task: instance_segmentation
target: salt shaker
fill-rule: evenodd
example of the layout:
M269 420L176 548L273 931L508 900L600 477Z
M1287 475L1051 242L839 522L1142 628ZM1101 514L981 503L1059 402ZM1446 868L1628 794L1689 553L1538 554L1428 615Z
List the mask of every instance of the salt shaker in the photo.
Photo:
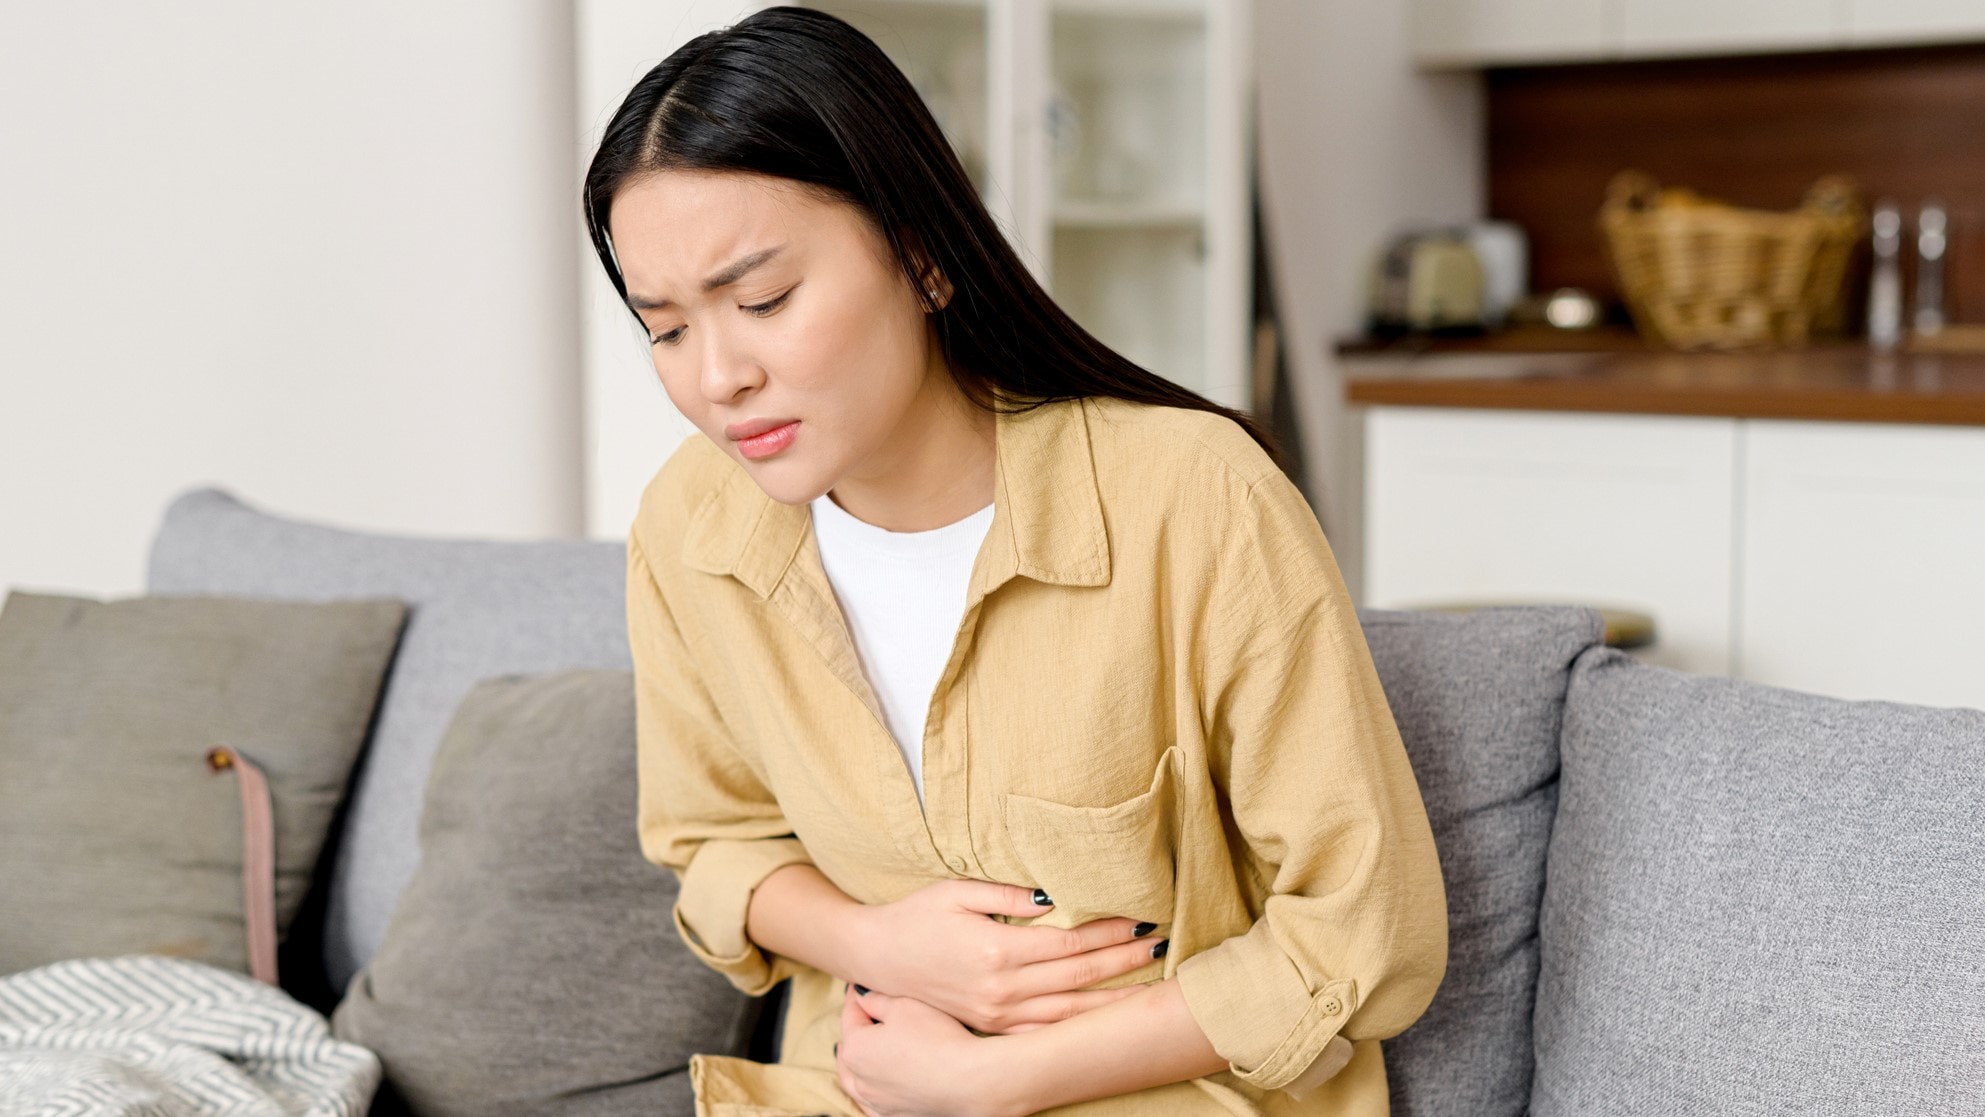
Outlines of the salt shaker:
M1899 264L1902 226L1900 210L1892 201L1882 200L1872 214L1873 264L1868 304L1867 334L1870 346L1878 351L1894 351L1900 340L1902 313L1902 296Z
M1920 335L1934 335L1941 331L1945 323L1944 300L1944 264L1947 248L1947 213L1942 203L1931 198L1921 207L1917 225L1918 259L1914 285L1915 307L1912 322L1914 331Z

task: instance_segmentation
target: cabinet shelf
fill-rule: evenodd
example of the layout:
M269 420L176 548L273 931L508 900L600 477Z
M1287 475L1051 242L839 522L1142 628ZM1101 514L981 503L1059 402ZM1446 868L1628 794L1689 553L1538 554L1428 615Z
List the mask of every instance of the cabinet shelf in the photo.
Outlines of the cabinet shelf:
M1161 202L1123 202L1081 199L1066 199L1056 202L1052 221L1057 229L1082 230L1195 230L1202 227L1205 219L1202 211L1195 207Z

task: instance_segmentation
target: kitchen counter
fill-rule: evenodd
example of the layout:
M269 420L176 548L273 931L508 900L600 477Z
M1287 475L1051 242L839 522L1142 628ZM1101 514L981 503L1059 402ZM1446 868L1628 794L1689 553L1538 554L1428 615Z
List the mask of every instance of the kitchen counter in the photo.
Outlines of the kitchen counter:
M1831 345L1801 350L1753 353L1685 353L1620 345L1603 352L1510 352L1487 348L1425 349L1347 347L1340 355L1346 374L1346 400L1357 405L1408 406L1985 426L1985 353L1874 353L1862 345Z

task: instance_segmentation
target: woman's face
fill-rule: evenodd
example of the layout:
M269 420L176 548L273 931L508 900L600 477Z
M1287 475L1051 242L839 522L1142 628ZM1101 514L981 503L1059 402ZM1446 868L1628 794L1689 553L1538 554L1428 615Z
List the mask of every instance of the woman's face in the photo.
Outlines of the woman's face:
M849 204L825 200L788 180L745 174L665 171L632 180L614 198L608 227L631 301L646 326L655 368L672 403L774 498L789 505L811 501L849 476L882 476L901 453L904 428L929 413L933 387L952 386L919 301L885 243ZM747 428L797 422L769 439L739 439Z

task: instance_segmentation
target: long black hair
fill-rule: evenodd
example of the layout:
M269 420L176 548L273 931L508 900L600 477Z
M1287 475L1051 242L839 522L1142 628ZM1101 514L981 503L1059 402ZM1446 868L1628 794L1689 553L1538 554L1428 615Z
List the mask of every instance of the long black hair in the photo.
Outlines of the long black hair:
M591 243L624 305L635 315L606 230L615 193L633 177L670 169L751 173L792 180L852 204L886 241L934 323L943 355L966 398L985 409L1025 410L1051 401L1100 396L1214 412L1236 421L1280 464L1282 456L1272 435L1244 411L1227 408L1139 366L1099 341L1070 318L1036 282L997 227L941 130L909 80L871 39L838 17L804 7L782 6L759 10L736 24L692 38L639 80L609 120L584 180L584 213ZM933 266L954 289L941 307L928 295L926 275Z

